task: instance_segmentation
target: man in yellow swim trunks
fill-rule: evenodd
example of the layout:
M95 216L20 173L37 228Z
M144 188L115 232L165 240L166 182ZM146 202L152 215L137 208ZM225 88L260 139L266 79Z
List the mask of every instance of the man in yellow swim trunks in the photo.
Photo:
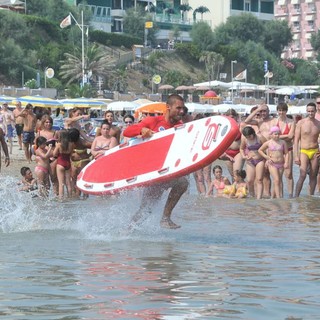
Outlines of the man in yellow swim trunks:
M319 168L318 158L319 158L318 142L318 138L320 133L320 121L315 119L316 111L316 104L312 102L309 102L306 108L307 114L308 116L298 122L295 130L294 145L295 163L300 166L300 175L296 185L295 196L299 197L304 181L306 177L308 168L309 168L309 194L312 195L314 194L317 181L317 176Z

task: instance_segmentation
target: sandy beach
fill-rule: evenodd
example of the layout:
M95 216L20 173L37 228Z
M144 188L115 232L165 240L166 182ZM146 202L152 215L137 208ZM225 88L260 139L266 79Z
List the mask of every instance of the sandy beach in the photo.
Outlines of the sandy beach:
M29 164L25 158L24 151L25 150L19 150L19 146L17 141L13 141L13 147L12 154L8 155L10 156L10 165L7 167L5 167L4 160L3 152L1 151L2 152L2 156L1 158L2 162L1 167L1 172L0 174L3 176L8 176L17 177L17 179L20 179L20 168L24 166L27 166L31 168L32 172L34 172L35 162L35 161Z

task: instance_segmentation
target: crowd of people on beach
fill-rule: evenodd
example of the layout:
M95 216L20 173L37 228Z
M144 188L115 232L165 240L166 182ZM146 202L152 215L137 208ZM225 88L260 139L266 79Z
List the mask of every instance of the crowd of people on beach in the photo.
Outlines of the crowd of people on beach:
M280 198L284 196L283 180L285 179L288 197L299 197L306 178L309 175L309 194L313 195L317 189L320 193L319 157L320 111L320 96L314 102L310 102L306 107L306 117L302 119L293 118L288 115L288 106L284 101L277 104L277 116L270 115L268 105L264 104L253 107L250 114L245 117L241 116L231 107L225 115L234 119L237 123L239 131L237 137L219 158L226 166L229 177L224 176L221 166L215 162L193 173L198 193L207 196L238 198L254 197L258 199L265 198ZM64 120L64 128L60 130L53 130L53 119L50 109L42 109L41 116L35 113L32 104L27 104L23 109L19 101L15 101L15 109L10 111L7 104L3 103L0 115L0 140L5 159L5 165L9 166L12 150L14 127L20 150L24 150L27 165L35 161L34 178L29 166L21 167L22 182L21 190L33 190L37 187L39 197L47 198L51 190L56 197L61 200L67 197L81 197L80 191L76 188L76 179L81 170L93 159L103 155L105 151L127 141L134 136L148 137L158 130L150 129L158 116L166 129L180 123L192 121L209 115L204 114L190 115L180 95L170 95L167 104L167 115L147 117L143 115L136 120L131 114L124 114L115 126L113 111L105 111L100 127L95 130L95 135L90 135L81 124L83 120L90 121L90 116L83 113L83 109L77 108L70 110ZM170 219L171 211L187 187L186 181L179 181L178 185L182 191L173 196L174 202L163 217L162 222L165 226L175 228L175 224ZM293 164L299 165L300 171L298 181L294 185ZM145 198L159 198L159 192L149 188ZM169 184L163 190L173 187Z

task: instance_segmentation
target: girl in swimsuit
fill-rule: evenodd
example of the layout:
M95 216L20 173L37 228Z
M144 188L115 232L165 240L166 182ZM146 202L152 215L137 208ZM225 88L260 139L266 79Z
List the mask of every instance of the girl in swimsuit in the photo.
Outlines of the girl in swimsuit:
M118 141L115 137L110 135L111 126L107 121L103 121L100 129L101 135L95 137L95 138L91 146L91 153L95 159L96 158L102 155L108 150L118 145Z
M64 196L64 187L66 184L68 197L72 197L71 174L71 163L70 158L72 151L73 153L74 145L70 140L69 133L67 130L59 130L59 141L56 145L53 155L57 158L57 174L59 185L59 199L63 200Z
M52 129L53 123L53 118L46 114L42 116L40 123L40 131L36 134L35 143L37 146L37 139L41 136L46 138L47 140L47 145L52 145L52 153L53 151L56 143L58 139L58 135L56 131ZM56 171L57 159L56 159L52 156L51 155L50 162L50 166L49 171L50 177L55 195L58 195L58 181Z
M240 152L242 156L246 161L246 169L249 192L251 196L256 196L257 199L261 199L263 191L263 182L264 170L265 166L264 159L258 152L258 151L261 146L266 140L264 137L259 134L257 134L253 128L247 125L242 131L242 136L240 148Z
M270 129L270 140L266 141L259 149L258 151L261 156L267 160L267 165L269 169L273 182L273 188L274 194L276 198L283 198L283 185L282 178L284 169L288 167L288 147L285 141L280 139L280 130L278 126L275 126Z
M234 182L233 184L235 192L234 193L233 197L236 198L246 198L248 193L248 187L246 181L245 183L246 174L245 170L236 170L234 173Z
M47 138L40 136L37 139L36 144L37 148L35 152L36 157L36 161L35 174L37 178L39 191L39 195L42 197L48 197L50 187L49 172L50 165L49 160L51 156L52 158L53 153L51 144L47 145Z
M207 195L208 196L213 194L213 190L216 190L215 195L215 196L220 197L218 196L223 196L226 186L230 186L231 184L228 178L222 176L222 167L218 165L215 165L212 170L214 177L214 178L211 183L208 190Z

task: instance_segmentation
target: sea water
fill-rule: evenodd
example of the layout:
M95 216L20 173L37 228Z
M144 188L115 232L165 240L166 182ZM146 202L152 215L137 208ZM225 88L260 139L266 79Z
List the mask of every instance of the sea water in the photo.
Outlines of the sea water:
M160 229L159 223L166 196L154 206L152 214L133 232L126 231L132 216L138 208L141 198L141 191L130 191L119 196L103 197L90 196L87 200L62 202L46 201L31 197L28 193L18 192L14 180L0 176L0 315L2 319L139 319L143 320L154 319L320 319L320 219L319 198L306 196L306 186L301 198L273 200L206 198L197 195L192 177L190 190L181 199L173 214L173 221L182 225L181 229L173 230Z

